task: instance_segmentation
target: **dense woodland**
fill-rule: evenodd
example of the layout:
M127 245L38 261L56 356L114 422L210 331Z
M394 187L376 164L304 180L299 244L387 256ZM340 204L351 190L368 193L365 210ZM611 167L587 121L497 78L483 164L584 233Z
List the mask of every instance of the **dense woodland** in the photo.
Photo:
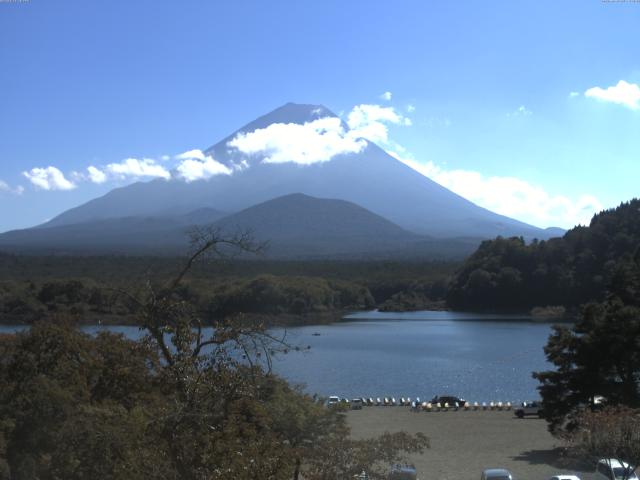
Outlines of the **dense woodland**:
M640 200L635 199L612 210L605 211L594 216L588 227L580 226L569 231L562 237L528 244L521 238L499 238L483 242L477 251L470 256L452 280L447 296L447 303L451 308L469 310L524 310L539 306L558 305L574 308L591 301L603 301L611 287L618 288L640 255Z
M326 408L320 399L312 398L261 368L235 362L231 344L217 346L211 354L193 356L194 350L182 350L182 354L164 358L157 343L150 337L135 342L120 335L103 332L94 337L80 332L67 322L38 322L27 333L0 336L0 480L107 479L129 480L142 479L294 479L327 480L337 478L351 478L365 468L371 473L370 478L386 478L388 465L403 458L403 453L420 451L429 446L427 438L400 433L390 434L368 441L351 439L343 412ZM226 337L242 343L243 335L261 336L259 329L236 330L224 327Z
M278 323L335 321L346 311L376 308L400 310L422 308L443 303L449 277L458 265L454 263L420 262L286 262L237 260L206 260L193 268L193 274L181 287L182 297L197 306L207 318L218 318L239 313L267 315L269 320ZM0 255L0 321L7 323L31 323L39 319L64 314L85 323L130 323L134 321L134 308L120 292L140 290L149 282L162 282L181 265L182 258L102 256L97 257L35 256Z

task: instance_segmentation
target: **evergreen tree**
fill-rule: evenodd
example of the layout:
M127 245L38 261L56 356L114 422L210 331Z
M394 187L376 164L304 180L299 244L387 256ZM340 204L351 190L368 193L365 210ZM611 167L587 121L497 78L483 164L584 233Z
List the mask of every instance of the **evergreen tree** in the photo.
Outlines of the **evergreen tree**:
M548 360L557 367L555 371L535 372L533 376L541 382L539 389L544 403L544 413L553 432L574 427L573 415L585 406L594 406L594 399L598 396L604 396L608 405L621 405L636 408L640 407L640 258L636 253L634 260L621 264L613 276L607 300L601 304L593 303L586 306L582 318L571 327L555 327L544 350Z

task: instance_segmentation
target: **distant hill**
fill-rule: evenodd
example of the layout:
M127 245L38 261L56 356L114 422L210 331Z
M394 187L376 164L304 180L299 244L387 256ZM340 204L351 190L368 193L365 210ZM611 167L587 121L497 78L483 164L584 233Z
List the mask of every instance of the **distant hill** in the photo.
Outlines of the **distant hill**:
M447 300L450 306L457 309L478 310L520 310L540 306L555 306L576 307L588 301L602 301L607 294L614 293L630 304L639 301L640 292L635 285L640 285L640 200L634 199L615 208L595 215L588 227L577 227L568 231L563 237L527 244L518 238L502 238L483 242L476 252L468 258L451 283Z
M393 223L353 203L334 199L319 199L302 194L290 194L254 206L222 219L214 224L226 230L250 229L258 241L269 241L268 255L277 257L353 254L357 255L399 249L415 243L423 239L419 235L406 231Z
M246 156L229 147L228 142L240 133L245 133L277 123L303 123L326 117L336 117L327 107L289 103L246 125L205 151L218 161L230 167L244 161L247 167L228 175L218 175L208 179L188 183L178 179L141 182L115 189L104 195L61 214L43 226L55 227L112 218L135 217L161 217L188 213L200 208L213 208L221 211L236 212L275 198L298 192L315 197L337 199L353 202L411 232L436 238L466 237L481 238L493 238L498 235L531 238L548 238L556 234L492 212L478 206L441 186L392 157L374 143L366 142L366 148L357 154L339 155L329 161L305 166L289 163L272 164L263 162L263 155Z
M334 199L319 199L302 194L290 194L249 208L219 220L215 225L225 230L250 229L257 240L268 241L267 255L272 258L330 258L339 259L394 258L423 258L460 259L471 253L480 243L480 238L460 238L441 240L414 234L375 214L353 203Z
M16 252L51 253L83 253L180 254L186 251L188 244L188 231L195 226L209 225L229 234L239 231L250 231L256 241L269 243L264 256L271 258L340 258L344 259L383 258L426 258L459 259L470 253L479 243L480 239L453 239L444 241L414 234L355 204L341 200L319 199L302 194L291 194L268 201L227 216L215 210L203 208L181 215L158 217L131 217L99 220L58 226L14 231L0 235L0 249Z
M57 254L85 254L110 252L140 254L172 254L184 252L187 245L187 231L195 225L210 224L223 217L224 213L211 209L199 209L182 215L137 217L110 218L44 228L36 228L10 231L0 235L0 250L15 252L50 253Z

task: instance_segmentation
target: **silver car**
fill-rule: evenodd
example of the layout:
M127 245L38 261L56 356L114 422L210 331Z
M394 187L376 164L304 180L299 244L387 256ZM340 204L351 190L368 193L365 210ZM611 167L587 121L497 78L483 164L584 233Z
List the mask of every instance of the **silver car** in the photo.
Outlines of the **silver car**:
M493 468L491 469L487 469L483 471L481 476L481 480L513 480L513 476L509 470L501 468Z

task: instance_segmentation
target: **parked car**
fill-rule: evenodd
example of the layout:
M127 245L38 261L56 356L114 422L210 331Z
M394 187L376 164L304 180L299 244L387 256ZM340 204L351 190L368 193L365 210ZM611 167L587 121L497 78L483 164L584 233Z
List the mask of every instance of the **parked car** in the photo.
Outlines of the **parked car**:
M339 405L340 399L338 396L329 396L328 400L327 401L327 406L331 407Z
M490 468L492 469L487 469L483 471L481 476L481 480L513 480L513 476L509 470L502 468Z
M446 395L441 396L436 396L432 399L430 403L435 404L439 403L443 406L446 402L450 407L455 407L456 403L457 403L459 407L463 407L466 402L463 398L460 398L456 396Z
M360 398L353 398L351 402L351 409L354 410L358 410L362 409L363 405L362 399Z
M594 411L599 411L603 409L606 405L607 401L606 397L602 396L594 396L591 404L590 405L591 410Z
M597 464L594 480L621 480L625 478L628 480L638 480L636 473L630 470L633 468L628 464L612 458L600 459Z
M553 476L548 479L551 480L580 480L579 476L573 475L558 474Z
M523 418L529 415L535 415L541 417L542 415L542 409L543 407L541 402L536 401L524 402L514 411L515 415L519 418Z
M412 465L408 465L396 464L392 466L390 472L388 476L388 480L417 480L417 475L416 468Z

